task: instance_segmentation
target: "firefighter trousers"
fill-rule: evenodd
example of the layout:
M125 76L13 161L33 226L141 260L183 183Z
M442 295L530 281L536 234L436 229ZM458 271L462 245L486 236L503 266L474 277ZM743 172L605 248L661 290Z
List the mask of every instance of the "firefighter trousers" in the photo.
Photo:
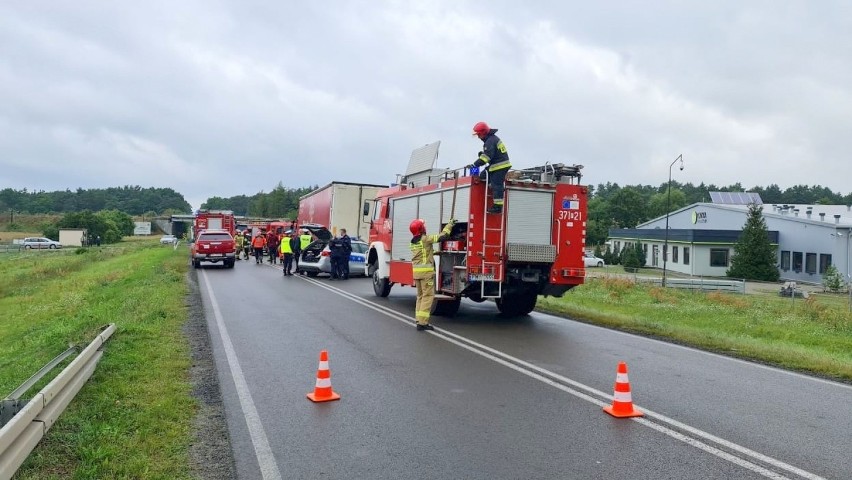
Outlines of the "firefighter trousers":
M434 276L426 279L416 279L415 281L417 292L415 312L416 320L418 324L423 325L429 324L431 309L435 294Z

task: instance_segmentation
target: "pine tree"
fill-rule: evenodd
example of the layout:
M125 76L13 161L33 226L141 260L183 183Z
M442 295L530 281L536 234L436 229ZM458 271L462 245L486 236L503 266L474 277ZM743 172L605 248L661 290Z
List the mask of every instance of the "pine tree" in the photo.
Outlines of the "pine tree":
M843 277L834 265L829 265L825 272L823 276L823 286L828 290L832 292L837 292L841 290L844 285L844 281Z
M776 254L775 249L769 241L767 225L762 215L762 206L750 203L748 216L742 232L734 249L734 254L731 260L731 265L726 274L730 277L764 281L779 281L780 275L776 263Z

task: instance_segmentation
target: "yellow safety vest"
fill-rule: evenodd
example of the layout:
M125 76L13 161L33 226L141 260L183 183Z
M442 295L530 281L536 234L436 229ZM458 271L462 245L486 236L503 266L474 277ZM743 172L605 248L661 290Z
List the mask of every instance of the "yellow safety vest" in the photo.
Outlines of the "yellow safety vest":
M279 248L279 250L281 254L291 254L293 253L290 245L290 240L288 237L284 237L284 238L281 242Z
M299 237L300 241L300 248L303 250L310 244L312 240L312 236L309 234L304 234Z

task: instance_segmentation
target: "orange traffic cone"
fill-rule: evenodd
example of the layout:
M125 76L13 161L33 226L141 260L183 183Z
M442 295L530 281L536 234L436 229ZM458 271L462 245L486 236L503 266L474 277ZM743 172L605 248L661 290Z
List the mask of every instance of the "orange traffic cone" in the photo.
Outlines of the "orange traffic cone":
M606 413L619 418L644 416L643 412L633 407L626 362L619 362L617 369L617 374L612 405L602 408Z
M332 390L330 378L330 372L328 362L328 354L326 350L321 350L320 355L319 364L315 388L313 392L306 395L308 399L314 402L324 402L329 401L338 400L342 397Z

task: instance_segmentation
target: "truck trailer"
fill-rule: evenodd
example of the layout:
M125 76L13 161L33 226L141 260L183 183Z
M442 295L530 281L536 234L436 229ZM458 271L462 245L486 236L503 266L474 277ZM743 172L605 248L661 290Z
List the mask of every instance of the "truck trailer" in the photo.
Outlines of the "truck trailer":
M300 198L298 220L298 224L318 224L326 227L335 237L341 228L346 229L349 237L366 238L369 233L369 222L364 219L371 213L362 211L362 205L366 199L374 199L380 190L387 188L387 185L360 184L334 181Z

